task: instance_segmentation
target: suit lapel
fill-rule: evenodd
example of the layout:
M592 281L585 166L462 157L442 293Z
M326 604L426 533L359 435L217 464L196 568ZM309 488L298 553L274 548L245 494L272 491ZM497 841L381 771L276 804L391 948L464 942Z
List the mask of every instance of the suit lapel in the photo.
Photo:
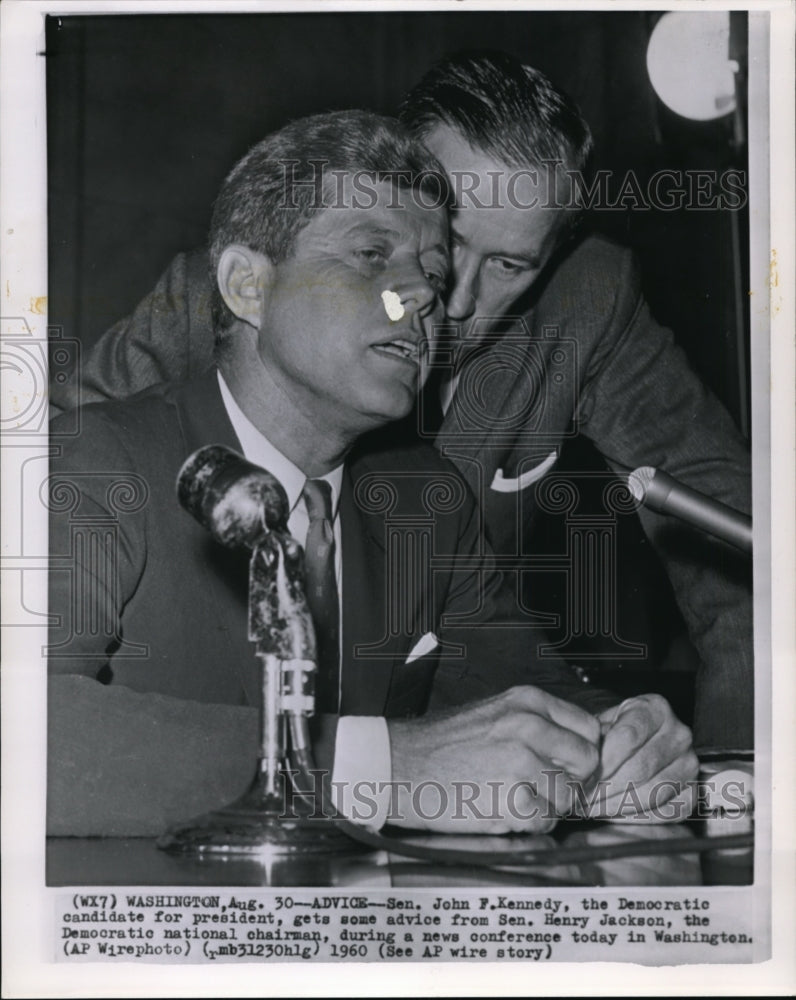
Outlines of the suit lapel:
M173 397L176 404L184 439L186 444L186 457L198 449L210 444L219 444L241 453L241 446L230 421L220 393L216 368L212 368L198 378L177 387L173 391Z
M362 715L383 715L391 679L394 660L399 651L392 652L393 643L389 639L386 603L386 565L383 534L384 522L383 517L364 512L354 499L355 472L347 465L343 483L340 508L343 560L343 638L341 714ZM355 647L381 645L386 638L387 642L375 655L356 655Z
M469 427L465 408L457 390L444 418L435 442L437 449L456 464L477 496L488 486L496 469L502 467L505 458L512 450L514 433L509 431L502 433L498 417L507 412L520 412L527 404L529 382L526 372L538 369L538 364L533 366L531 337L525 332L523 342L512 341L520 349L515 351L515 363L517 370L514 379L501 379L489 387L492 391L488 403L488 412L481 410L475 422L471 417ZM485 355L480 353L467 364L477 364ZM486 479L482 486L480 474Z

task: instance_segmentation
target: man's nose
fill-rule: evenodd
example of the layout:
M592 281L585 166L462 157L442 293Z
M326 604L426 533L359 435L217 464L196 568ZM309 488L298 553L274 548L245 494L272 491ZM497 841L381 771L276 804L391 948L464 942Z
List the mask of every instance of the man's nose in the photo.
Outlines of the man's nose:
M446 304L446 315L449 320L462 321L469 319L475 312L478 292L479 270L477 260L464 260L458 253L454 259L453 286Z
M420 267L403 268L400 274L394 274L390 287L400 298L401 303L406 313L417 321L425 319L433 312L438 296L437 290L432 284L431 280Z

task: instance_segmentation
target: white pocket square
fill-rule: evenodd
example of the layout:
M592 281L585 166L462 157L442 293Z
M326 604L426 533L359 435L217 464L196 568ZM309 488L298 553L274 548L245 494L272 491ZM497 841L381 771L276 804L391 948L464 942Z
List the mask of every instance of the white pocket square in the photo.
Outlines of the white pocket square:
M409 664L433 651L439 644L439 640L432 631L423 635L418 641L407 656L405 663Z
M532 483L542 478L557 460L558 456L557 450L553 450L542 462L526 471L516 478L505 478L501 468L496 471L490 488L498 492L515 492L523 490Z

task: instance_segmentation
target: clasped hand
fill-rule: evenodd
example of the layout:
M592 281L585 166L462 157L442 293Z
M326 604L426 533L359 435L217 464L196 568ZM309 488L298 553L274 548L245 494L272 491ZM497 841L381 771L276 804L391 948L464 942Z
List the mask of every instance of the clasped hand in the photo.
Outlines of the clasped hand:
M595 716L534 686L519 686L465 707L415 719L389 721L396 807L389 819L397 825L446 832L494 834L514 832L541 833L551 830L560 816L571 814L607 819L647 818L659 821L685 818L692 805L690 786L683 792L682 785L695 777L698 764L691 748L691 732L676 719L666 700L656 695L642 695Z
M595 780L586 809L581 802L579 812L589 817L614 821L680 822L686 819L694 807L699 763L693 749L691 730L677 719L665 698L656 694L646 694L632 698L598 715L602 737L599 767L593 776Z

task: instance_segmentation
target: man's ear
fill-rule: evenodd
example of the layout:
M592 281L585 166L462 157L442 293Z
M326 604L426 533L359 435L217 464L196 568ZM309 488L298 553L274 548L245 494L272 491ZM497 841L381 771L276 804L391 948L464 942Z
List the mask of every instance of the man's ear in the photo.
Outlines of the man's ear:
M219 291L227 306L236 317L259 331L262 319L263 299L263 291L270 281L273 265L268 257L243 245L233 244L223 250L218 263L216 276Z

